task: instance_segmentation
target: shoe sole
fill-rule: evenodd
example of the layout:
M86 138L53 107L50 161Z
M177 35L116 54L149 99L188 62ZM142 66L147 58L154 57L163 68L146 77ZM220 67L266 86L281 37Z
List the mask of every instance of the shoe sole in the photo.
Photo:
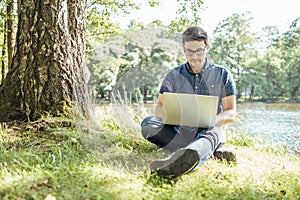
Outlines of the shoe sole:
M192 171L196 166L199 162L199 157L197 152L193 150L189 149L183 149L176 152L170 157L169 158L160 160L154 161L150 164L150 168L152 172L156 172L159 176L168 177L177 177L188 173Z

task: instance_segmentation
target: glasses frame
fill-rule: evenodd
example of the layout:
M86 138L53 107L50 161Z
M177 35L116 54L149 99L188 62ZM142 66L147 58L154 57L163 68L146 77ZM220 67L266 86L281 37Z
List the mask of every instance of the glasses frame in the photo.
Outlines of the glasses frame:
M207 45L203 48L200 48L194 51L195 50L188 49L184 49L185 54L188 56L193 56L195 54L198 56L203 55L205 52Z

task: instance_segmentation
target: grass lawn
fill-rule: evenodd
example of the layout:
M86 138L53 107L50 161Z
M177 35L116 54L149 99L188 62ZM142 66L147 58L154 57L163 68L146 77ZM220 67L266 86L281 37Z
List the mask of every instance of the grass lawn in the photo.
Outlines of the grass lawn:
M290 155L283 149L275 149L271 146L263 147L257 145L257 141L247 137L239 131L226 130L231 132L227 146L236 150L238 158L238 165L230 165L218 161L213 158L209 160L196 171L190 174L174 179L165 179L149 173L149 163L155 159L164 157L168 154L149 143L142 138L137 123L133 125L127 122L122 123L114 116L105 114L101 117L101 125L97 126L86 123L76 123L65 120L52 118L44 118L37 122L22 124L1 124L0 129L0 199L14 199L18 200L29 199L45 199L49 200L58 199L131 199L215 199L300 199L300 160L299 155ZM132 117L129 113L128 118L138 123L141 116Z

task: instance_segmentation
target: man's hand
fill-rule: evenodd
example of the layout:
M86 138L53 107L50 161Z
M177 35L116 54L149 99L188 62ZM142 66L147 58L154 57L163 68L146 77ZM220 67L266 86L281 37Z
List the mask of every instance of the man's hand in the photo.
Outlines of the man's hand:
M236 96L234 95L230 95L232 96L229 96L222 98L222 102L223 112L219 113L217 116L216 120L216 124L217 126L221 126L232 122L235 121L236 115Z
M162 117L163 110L162 109L162 94L159 94L157 103L155 109L155 116L160 117Z

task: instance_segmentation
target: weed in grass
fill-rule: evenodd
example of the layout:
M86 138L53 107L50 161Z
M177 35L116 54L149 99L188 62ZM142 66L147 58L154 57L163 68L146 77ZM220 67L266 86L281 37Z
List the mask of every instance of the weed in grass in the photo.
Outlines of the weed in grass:
M154 173L154 174L147 175L145 176L146 182L143 186L143 190L144 198L147 199L172 199L173 194L177 192L173 191L175 190L175 186L177 182L180 178L165 178L161 177Z

